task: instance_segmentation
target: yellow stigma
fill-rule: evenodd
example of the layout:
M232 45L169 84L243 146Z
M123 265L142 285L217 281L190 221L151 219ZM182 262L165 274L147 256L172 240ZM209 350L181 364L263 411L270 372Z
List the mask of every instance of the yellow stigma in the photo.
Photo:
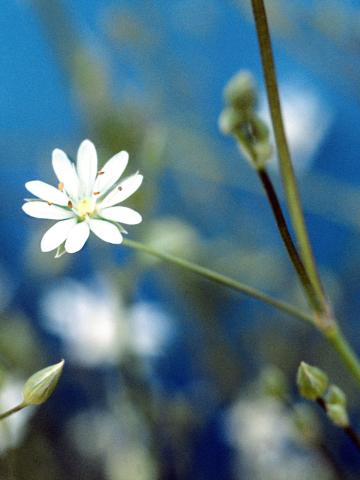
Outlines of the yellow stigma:
M94 213L96 205L96 204L92 199L88 198L84 198L78 202L77 206L77 210L79 217L83 217L90 216Z

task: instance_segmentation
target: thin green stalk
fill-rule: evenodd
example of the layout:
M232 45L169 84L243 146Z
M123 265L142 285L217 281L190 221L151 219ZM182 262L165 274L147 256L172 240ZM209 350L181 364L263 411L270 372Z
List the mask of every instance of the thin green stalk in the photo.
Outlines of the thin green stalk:
M133 240L125 239L124 238L123 245L138 251L140 251L156 257L160 259L176 265L184 269L202 276L207 279L254 298L262 302L272 306L292 316L307 322L314 324L314 320L313 316L285 302L276 299L254 288L214 271L178 257L167 253L161 252L149 246Z
M344 336L341 330L337 327L328 331L328 332L324 334L328 341L337 352L341 358L348 369L352 374L358 381L360 384L360 365L358 357L349 344L347 340Z
M306 294L310 307L319 314L323 313L322 305L319 301L310 279L290 234L282 209L275 190L269 176L264 168L256 170L268 199L274 215L281 237L296 271Z
M21 410L27 406L28 406L27 404L23 403L22 403L18 405L1 414L0 415L0 421Z
M270 36L265 8L263 0L252 0L252 7L255 20L267 93L268 100L278 153L281 173L290 215L299 245L303 261L319 300L326 310L326 302L323 290L316 266L305 222L297 185L292 164L283 121L275 67Z

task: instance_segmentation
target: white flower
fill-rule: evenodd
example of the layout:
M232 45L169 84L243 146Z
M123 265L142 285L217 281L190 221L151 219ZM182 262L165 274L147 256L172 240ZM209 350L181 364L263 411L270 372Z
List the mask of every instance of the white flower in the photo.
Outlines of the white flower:
M65 152L59 149L55 149L52 154L52 164L59 183L58 188L38 180L27 182L24 187L40 200L30 199L21 207L31 217L58 220L43 236L41 242L41 251L46 252L58 249L56 257L66 252L75 253L83 247L88 238L91 231L102 240L114 244L120 244L123 239L122 233L127 233L120 223L134 225L142 221L141 215L133 209L117 205L135 193L142 183L143 177L138 172L118 182L127 165L129 156L127 152L121 151L108 160L99 172L97 154L94 144L88 140L84 140L78 150L76 167L69 159Z

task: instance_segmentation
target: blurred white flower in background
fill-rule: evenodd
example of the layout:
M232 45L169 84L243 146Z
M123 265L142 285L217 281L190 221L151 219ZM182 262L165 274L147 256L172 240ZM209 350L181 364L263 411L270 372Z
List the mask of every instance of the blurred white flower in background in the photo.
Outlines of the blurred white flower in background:
M315 478L319 480L331 480L335 478L329 468L312 448L307 449L304 445L303 440L287 410L278 402L268 397L251 397L239 400L229 411L225 421L226 436L239 455L239 467L238 478L242 478L245 470L245 477L254 480L311 480Z
M129 309L129 323L131 330L131 342L133 350L138 354L142 356L149 357L155 356L160 354L164 347L172 337L174 332L173 326L168 315L156 304L149 302L138 302Z
M52 153L52 165L59 182L58 188L38 180L27 182L25 188L39 199L27 199L22 208L24 212L33 217L45 219L58 220L43 236L41 242L41 251L48 252L57 249L56 258L65 253L74 253L82 249L88 238L91 231L102 240L114 244L119 244L123 241L122 233L128 233L120 224L135 225L142 221L141 215L133 209L117 205L135 193L142 183L143 177L138 172L117 183L125 170L128 163L129 156L127 152L121 151L108 160L99 172L97 154L94 144L88 140L83 140L78 150L76 167L69 159L65 152L56 148Z
M84 458L102 465L109 480L126 480L130 479L145 480L156 480L158 476L156 464L150 452L148 441L150 437L145 422L129 402L123 400L119 405L119 415L103 410L85 410L70 419L66 428L68 439Z
M54 287L45 294L42 303L45 328L62 339L65 349L64 356L73 362L90 367L94 367L98 365L116 365L126 353L132 352L141 356L153 356L161 354L163 349L170 340L173 330L170 317L157 306L149 302L140 302L126 308L122 302L121 295L104 279L98 278L92 282L85 284L72 280L66 280L59 286Z
M330 128L332 121L332 114L329 106L317 91L311 87L299 85L299 83L296 79L292 82L286 82L280 85L280 91L282 107L286 132L296 172L300 174L304 173L311 168L311 164L326 135ZM266 99L264 96L260 103L260 109L259 114L271 126L271 121ZM273 136L273 143L275 146L275 141Z
M20 445L25 436L28 422L35 410L34 407L27 407L5 419L0 422L0 453L4 452L10 448L14 448ZM3 382L0 389L0 412L2 413L14 407L22 402L23 398L23 389L25 381L23 380L8 377Z

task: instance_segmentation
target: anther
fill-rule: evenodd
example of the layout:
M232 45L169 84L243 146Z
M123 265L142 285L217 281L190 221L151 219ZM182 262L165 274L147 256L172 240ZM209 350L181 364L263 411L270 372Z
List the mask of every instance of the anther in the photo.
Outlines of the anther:
M100 171L96 174L98 175L102 175L106 172L103 171Z
M53 203L49 201L47 203L50 207L51 205L52 207Z
M101 192L99 191L97 192L93 192L93 195L100 195Z
M122 186L118 186L118 190L121 191L122 191L123 187Z
M67 205L69 209L70 208L73 208L73 202L72 204L71 200L69 200Z
M58 187L59 190L62 191L63 191L64 187L64 183L63 182L59 182Z

